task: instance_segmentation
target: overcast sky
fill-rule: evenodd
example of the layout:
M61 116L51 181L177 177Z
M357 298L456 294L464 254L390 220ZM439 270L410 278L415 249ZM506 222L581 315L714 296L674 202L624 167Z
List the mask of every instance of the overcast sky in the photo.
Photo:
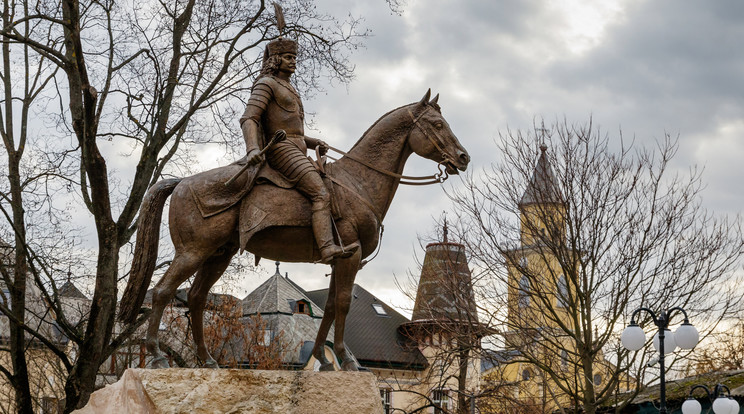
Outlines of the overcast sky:
M390 109L419 100L429 88L440 95L442 113L472 158L471 168L477 171L499 159L493 139L509 128L531 130L535 120L545 119L546 127L564 116L569 123L585 123L590 117L612 136L635 136L637 141L651 143L668 133L679 136L680 148L674 166L685 169L693 165L706 167L703 178L708 185L703 194L705 207L723 214L740 213L744 200L744 2L736 0L710 2L678 0L529 1L519 0L407 0L401 16L392 13L383 0L318 0L318 8L336 16L362 16L374 35L350 58L356 66L356 79L347 87L332 84L326 92L305 101L306 111L315 113L316 130L308 132L339 148L348 149L375 120ZM408 272L419 273L414 255L424 256L417 235L433 233L434 220L451 207L442 186L413 187L401 186L385 220L385 231L379 256L357 274L357 283L405 313L413 306L399 293L393 278L406 279ZM282 264L280 270L308 290L327 287L327 266ZM405 169L408 175L427 175L435 172L435 164L413 156ZM238 295L248 293L275 272L274 263L264 260L261 278L251 277ZM461 186L460 178L452 177L444 186Z

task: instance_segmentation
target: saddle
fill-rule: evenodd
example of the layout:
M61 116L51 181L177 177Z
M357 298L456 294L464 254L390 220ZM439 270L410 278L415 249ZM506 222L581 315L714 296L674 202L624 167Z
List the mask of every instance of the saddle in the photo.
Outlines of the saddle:
M277 226L302 227L311 227L311 205L309 200L293 187L294 185L265 163L250 167L227 187L225 183L244 167L247 161L245 157L229 165L197 174L187 183L192 197L202 216L206 218L222 213L240 203L239 231L241 252L254 234L268 227ZM328 177L323 179L331 194L331 214L336 221L341 218L339 204L344 204L346 200L343 195L333 189ZM319 170L331 172L327 167L319 167Z

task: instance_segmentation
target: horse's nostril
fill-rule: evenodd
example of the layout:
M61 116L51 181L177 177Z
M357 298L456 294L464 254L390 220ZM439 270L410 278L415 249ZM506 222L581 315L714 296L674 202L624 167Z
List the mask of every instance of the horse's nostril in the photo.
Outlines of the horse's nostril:
M466 153L461 153L459 156L460 159L463 164L468 164L470 160L470 158L468 154Z

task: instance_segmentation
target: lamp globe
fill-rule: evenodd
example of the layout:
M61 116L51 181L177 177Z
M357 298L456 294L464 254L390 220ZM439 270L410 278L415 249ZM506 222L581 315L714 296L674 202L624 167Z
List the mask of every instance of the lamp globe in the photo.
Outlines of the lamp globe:
M702 410L702 406L696 399L688 398L682 405L681 409L683 414L700 414Z
M731 403L732 399L728 398L729 397L720 396L713 401L712 407L714 414L733 414L737 411L732 411L736 408Z
M642 328L633 322L623 331L621 338L621 342L623 346L627 349L631 351L636 351L640 350L644 346L646 342L646 338L645 333Z
M665 336L664 341L664 353L667 354L673 353L677 346L672 330L666 329L664 331ZM652 343L657 352L660 348L659 337L658 332L654 335Z
M674 334L674 338L677 345L682 349L693 349L697 344L699 340L699 334L697 329L693 325L688 322L686 322L677 328Z

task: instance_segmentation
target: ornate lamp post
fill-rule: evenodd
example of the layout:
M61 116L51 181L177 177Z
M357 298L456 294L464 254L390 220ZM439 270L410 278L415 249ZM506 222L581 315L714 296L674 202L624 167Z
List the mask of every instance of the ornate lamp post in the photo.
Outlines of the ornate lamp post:
M696 385L691 388L688 398L686 399L681 408L683 414L700 414L702 410L701 404L691 396L696 389L705 389L709 399L713 399L712 409L715 414L738 414L740 409L738 402L731 397L729 388L726 386L721 384L717 384L712 393L709 388L704 385ZM727 398L722 392L724 388L728 394Z
M658 331L653 340L654 347L659 351L660 379L660 413L667 413L666 404L665 364L664 359L665 354L673 352L677 346L683 349L693 349L699 341L699 334L696 328L690 324L686 312L680 307L664 310L658 316L650 309L642 307L633 312L629 326L622 333L621 341L624 347L631 351L638 351L646 344L645 332L635 321L638 314L642 311L649 313L654 323L658 327ZM684 321L674 334L668 328L672 314L677 311L681 312L684 316Z

